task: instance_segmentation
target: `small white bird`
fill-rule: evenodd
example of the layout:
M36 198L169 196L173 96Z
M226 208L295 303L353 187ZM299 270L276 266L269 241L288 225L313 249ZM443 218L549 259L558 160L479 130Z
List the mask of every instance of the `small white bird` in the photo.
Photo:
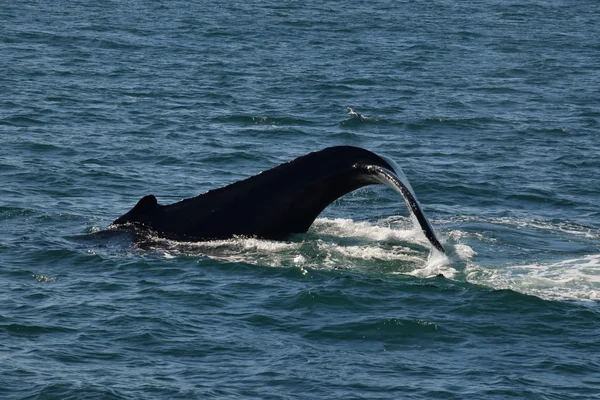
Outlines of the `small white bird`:
M348 107L347 112L352 118L357 119L362 122L364 122L366 118L367 117L365 117L350 107Z

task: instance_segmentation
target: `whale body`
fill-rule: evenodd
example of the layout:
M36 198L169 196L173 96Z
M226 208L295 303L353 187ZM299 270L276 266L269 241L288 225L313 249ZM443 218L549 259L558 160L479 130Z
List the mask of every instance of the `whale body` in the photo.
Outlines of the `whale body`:
M146 195L128 212L114 221L111 225L118 226L131 224L137 227L154 231L158 236L183 241L201 241L227 239L236 236L243 236L279 240L285 239L292 234L306 232L317 217L327 206L340 197L359 188L373 184L384 184L393 188L402 195L410 211L418 222L423 232L433 247L440 251L444 250L433 229L420 207L415 195L401 170L392 160L361 148L349 146L337 146L310 153L238 182L168 205L160 205L154 195Z

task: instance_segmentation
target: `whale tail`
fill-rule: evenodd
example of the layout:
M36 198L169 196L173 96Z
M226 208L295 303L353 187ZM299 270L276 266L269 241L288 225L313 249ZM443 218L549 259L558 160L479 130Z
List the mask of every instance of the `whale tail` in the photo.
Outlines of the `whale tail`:
M415 217L425 235L433 246L440 251L444 250L402 172L394 162L362 148L347 146L338 146L311 153L246 179L170 205L159 205L153 195L146 196L130 211L112 223L117 225L129 222L150 228L163 236L180 240L202 240L225 239L236 235L258 237L268 239L284 239L291 234L306 232L320 213L336 199L363 186L374 184L384 184L393 188L402 195L410 211Z

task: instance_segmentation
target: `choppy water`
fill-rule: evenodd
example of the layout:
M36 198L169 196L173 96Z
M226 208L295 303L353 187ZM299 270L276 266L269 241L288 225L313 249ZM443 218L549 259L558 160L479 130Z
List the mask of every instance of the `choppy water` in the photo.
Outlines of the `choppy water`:
M590 399L600 394L600 145L600 4L593 1L464 1L405 2L384 0L363 3L238 1L0 2L0 361L1 398L239 398ZM162 240L141 249L126 235L104 235L101 231L145 194L152 193L164 204L219 187L314 150L341 144L361 146L394 159L403 169L448 251L447 257L432 253L419 229L415 229L399 195L385 187L369 187L346 196L329 207L308 233L282 242L248 239L186 244ZM370 117L364 124L347 118L348 105Z

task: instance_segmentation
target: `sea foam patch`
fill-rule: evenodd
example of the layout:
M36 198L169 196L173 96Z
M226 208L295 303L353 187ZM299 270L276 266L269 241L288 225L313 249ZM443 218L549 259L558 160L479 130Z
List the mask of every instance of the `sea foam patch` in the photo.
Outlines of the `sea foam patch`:
M170 258L178 254L187 255L199 255L226 262L241 262L256 265L279 267L284 266L298 266L319 269L380 269L393 270L397 265L399 273L410 273L414 270L418 270L417 276L434 276L442 273L450 278L456 271L441 267L450 263L448 258L441 253L433 257L425 251L429 244L420 229L413 227L410 219L387 220L377 223L357 222L347 219L333 219L321 218L316 220L310 231L310 236L289 241L278 241L239 237L223 240L196 242L180 242L158 237L152 237L153 248Z
M467 281L497 289L508 289L550 300L600 300L600 254L594 254L579 258L569 259L553 263L537 263L499 267L494 269L485 268L480 266L468 266L465 271L467 277Z

